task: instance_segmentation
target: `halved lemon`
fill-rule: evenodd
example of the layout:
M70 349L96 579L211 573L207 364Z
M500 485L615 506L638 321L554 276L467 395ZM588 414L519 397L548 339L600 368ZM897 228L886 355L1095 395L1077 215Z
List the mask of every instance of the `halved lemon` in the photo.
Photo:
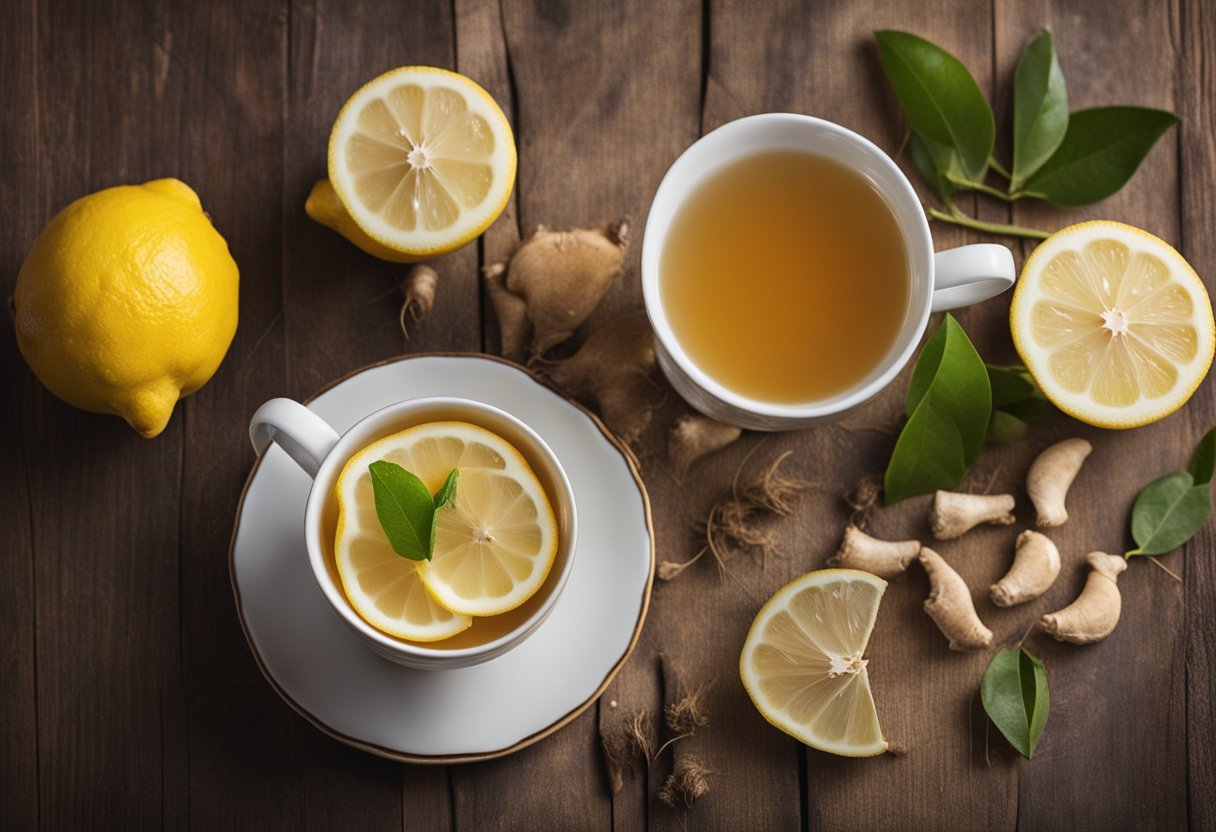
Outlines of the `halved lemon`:
M508 441L485 429L465 422L441 421L409 428L368 445L349 460L338 479L337 494L340 511L335 552L338 571L348 600L363 617L379 629L412 640L442 639L470 625L469 616L497 615L520 606L542 586L555 560L559 536L554 513L542 486L521 454ZM378 522L368 466L379 459L395 463L418 476L432 493L438 490L453 467L459 471L454 503L437 514L435 549L431 561L410 561L395 554Z
M747 636L740 659L741 681L758 710L771 724L809 746L833 754L856 757L873 756L885 752L888 744L883 738L869 684L864 654L887 582L867 572L847 569L826 569L808 573L779 589L759 612Z
M373 255L399 261L426 259L452 251L475 239L501 214L511 194L516 170L516 150L510 125L498 105L485 90L465 76L439 68L412 66L395 69L368 82L347 101L334 124L329 141L328 173L335 201L319 182L306 207L313 218L334 228Z
M1211 302L1205 286L1185 259L1169 244L1143 230L1117 222L1092 221L1065 228L1044 241L1027 260L1012 301L1011 332L1018 353L1048 399L1065 412L1086 423L1107 428L1132 428L1158 420L1182 407L1202 381L1212 362L1216 336Z

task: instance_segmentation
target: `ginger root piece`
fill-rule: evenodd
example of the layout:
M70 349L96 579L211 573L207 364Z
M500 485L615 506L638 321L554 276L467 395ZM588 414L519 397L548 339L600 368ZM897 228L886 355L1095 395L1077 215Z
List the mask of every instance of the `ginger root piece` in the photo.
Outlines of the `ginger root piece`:
M502 356L515 361L524 361L527 356L531 328L527 316L527 306L523 299L507 291L503 278L506 272L505 263L496 263L485 266L482 270L483 277L489 298L499 324L501 345L500 349Z
M740 438L742 431L739 427L722 423L701 414L685 414L675 420L669 433L667 448L668 459L671 463L673 475L677 481L682 481L693 463L701 458L724 448Z
M1119 620L1121 609L1121 595L1117 586L1117 576L1128 568L1125 559L1119 556L1096 551L1088 554L1087 561L1091 569L1081 594L1068 606L1056 612L1043 615L1039 622L1044 630L1058 640L1078 644L1088 644L1102 640L1114 630Z
M556 364L549 373L550 377L571 395L578 397L589 396L596 401L605 424L625 442L632 444L650 423L653 409L659 404L651 400L656 392L656 386L649 376L657 363L653 335L645 314L632 314L607 322L593 332L575 355Z
M1064 504L1067 492L1087 457L1092 451L1092 444L1081 438L1069 438L1049 447L1038 456L1029 468L1026 482L1027 492L1037 512L1037 524L1039 528L1048 528L1063 525L1069 518Z
M482 271L499 321L503 353L507 358L536 360L553 347L569 338L575 329L587 319L622 268L628 244L628 222L622 219L595 229L550 230L541 226L515 250L507 263L492 264Z
M435 269L425 264L417 264L409 272L403 285L404 298L399 315L399 321L402 332L408 340L409 336L406 319L407 315L416 323L420 323L429 313L434 303L438 274Z
M871 537L851 523L846 529L840 548L827 562L829 566L863 570L888 580L904 574L909 565L919 554L922 545L916 540L888 541Z
M1016 521L1012 513L1015 503L1013 495L985 495L948 492L937 490L930 517L931 531L937 540L947 540L958 538L980 524L1009 525Z
M975 609L970 592L962 577L935 552L927 547L922 546L919 553L919 560L930 578L931 593L924 603L924 609L948 640L950 649L958 651L973 651L987 648L992 644L993 634L981 621Z
M1001 580L990 588L991 599L997 606L1008 607L1034 600L1042 595L1051 586L1058 575L1061 567L1059 552L1055 544L1043 534L1032 530L1025 530L1018 536L1014 564Z

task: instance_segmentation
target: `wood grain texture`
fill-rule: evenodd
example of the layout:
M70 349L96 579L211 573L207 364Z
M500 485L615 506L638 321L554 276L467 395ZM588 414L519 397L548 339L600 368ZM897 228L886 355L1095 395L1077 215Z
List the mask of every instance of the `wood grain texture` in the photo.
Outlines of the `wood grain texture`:
M248 416L267 397L283 393L287 362L283 231L286 215L300 212L301 204L285 204L283 155L288 88L287 75L290 11L287 2L253 7L236 1L183 8L174 19L174 49L169 74L180 79L182 100L213 117L183 139L183 176L199 183L204 202L241 268L241 325L227 360L209 385L185 403L185 418L193 440L186 450L181 540L184 668L189 693L190 823L197 828L258 829L326 828L344 822L366 829L400 829L400 781L395 766L347 749L336 756L330 742L291 712L266 684L253 661L238 623L226 613L233 605L225 553L243 481L253 457L245 435Z
M8 440L0 444L0 475L5 483L0 502L0 722L5 734L0 746L0 783L5 783L0 829L17 831L37 828L39 817L39 787L36 658L36 597L34 577L38 552L34 538L29 469L35 462L25 428L34 422L40 396L37 384L18 352L11 315L0 315L0 379L10 392L0 412L0 434ZM0 96L11 116L0 121L0 153L5 169L5 184L11 193L29 194L24 212L6 212L0 225L0 297L11 297L15 281L29 244L40 230L38 109L35 37L37 22L33 5L0 5L0 75L7 83Z
M44 828L154 828L181 825L184 813L185 727L180 669L178 544L183 423L180 411L154 443L140 439L121 419L81 413L41 389L24 391L22 442L27 454L37 636L38 821ZM75 198L104 187L172 175L177 167L179 130L175 100L160 72L158 49L165 36L167 3L101 8L54 2L38 4L33 60L37 89L37 172L36 203L19 206L37 229ZM117 51L114 43L135 44Z
M1179 101L1179 174L1181 198L1181 250L1212 292L1216 279L1216 240L1211 233L1216 224L1216 201L1211 184L1216 174L1216 58L1216 8L1210 3L1184 4L1179 20L1180 42L1177 70ZM1211 599L1216 580L1216 533L1209 523L1185 549L1186 673L1185 723L1186 729L1188 820L1191 829L1216 828L1216 757L1210 747L1210 738L1216 734L1216 614ZM1216 425L1216 392L1209 377L1187 409L1194 434Z
M513 756L475 765L420 768L382 760L332 741L290 711L259 674L234 614L225 554L241 484L253 459L244 428L254 408L271 395L303 396L354 367L404 351L496 349L497 328L480 288L479 266L503 258L538 222L559 228L630 215L634 233L625 272L564 355L602 321L641 307L638 267L646 209L666 168L699 134L745 114L784 109L837 120L896 153L904 125L877 61L871 30L902 27L958 54L995 103L999 135L1008 129L1009 81L1019 52L1042 24L1053 27L1074 108L1124 102L1176 109L1184 121L1158 144L1124 192L1094 207L1067 211L967 197L959 205L980 218L1056 228L1078 218L1111 217L1148 228L1180 248L1213 287L1216 160L1216 10L1204 0L1110 0L1106 3L784 0L759 6L734 0L447 0L138 2L41 0L0 6L0 156L7 199L0 207L0 287L7 295L36 232L67 202L101 187L173 174L194 186L241 267L241 329L213 382L180 406L164 436L146 443L116 419L75 412L42 389L18 355L9 321L0 323L0 373L12 394L0 415L0 473L8 475L0 515L0 829L660 829L1207 829L1216 824L1216 764L1209 748L1216 721L1215 533L1211 527L1163 562L1184 576L1181 586L1141 559L1123 576L1124 618L1106 642L1079 649L1032 633L1026 645L1048 663L1053 712L1033 762L1021 760L989 724L974 694L990 654L954 655L920 608L929 585L919 570L889 586L871 644L869 669L885 733L909 753L856 762L805 750L757 715L738 682L736 659L752 617L773 590L828 558L848 517L840 495L884 465L898 428L907 373L861 413L829 428L766 437L750 433L675 482L665 461L666 428L688 408L670 390L636 448L653 505L659 560L682 561L701 546L694 527L742 465L745 478L790 450L784 471L813 483L794 516L769 524L780 551L763 562L737 557L723 581L708 558L656 589L638 649L597 706L555 735ZM436 64L469 74L499 101L515 128L520 164L513 202L477 245L434 262L441 280L433 313L405 338L396 325L405 267L377 262L304 215L304 197L324 171L329 128L344 100L375 74L405 64ZM1216 394L1209 379L1184 411L1143 430L1104 433L1060 419L1014 447L986 449L963 489L1015 493L1019 525L978 530L939 549L971 585L979 611L1003 645L1017 641L1033 619L1070 601L1083 583L1085 551L1126 549L1130 501L1144 481L1184 464L1196 439L1216 421ZM991 606L985 588L1007 569L1017 531L1034 521L1021 481L1036 452L1070 434L1095 442L1069 503L1072 521L1052 533L1065 559L1061 578L1043 599L1008 611ZM655 797L676 756L670 748L611 795L600 756L600 733L639 709L661 727L663 704L679 696L675 667L686 685L706 684L710 724L672 748L707 765L711 791L689 810L671 810ZM1007 296L956 314L987 359L1012 362ZM869 529L882 537L928 536L926 497L872 513ZM938 250L982 239L952 226L933 227ZM1034 246L1013 245L1019 264Z

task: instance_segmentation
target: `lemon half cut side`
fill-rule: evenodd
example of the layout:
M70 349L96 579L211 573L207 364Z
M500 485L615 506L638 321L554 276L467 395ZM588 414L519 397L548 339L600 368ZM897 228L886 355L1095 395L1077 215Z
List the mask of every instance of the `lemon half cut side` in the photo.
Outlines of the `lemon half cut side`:
M771 724L809 746L833 754L856 757L874 756L885 752L888 746L881 732L867 674L868 661L864 655L887 582L867 572L847 569L826 569L808 573L781 588L761 609L748 633L740 659L740 674L744 687L758 710Z
M480 235L504 210L513 188L517 160L513 134L505 115L486 91L467 77L439 68L414 66L395 69L368 82L348 100L336 120L330 135L328 169L333 191L358 230L400 260L429 258L458 249ZM315 217L343 233L344 217Z
M1138 228L1111 221L1094 221L1067 227L1048 238L1028 257L1011 304L1011 333L1019 355L1049 400L1072 417L1102 428L1131 428L1148 424L1174 412L1186 402L1208 373L1216 340L1211 302L1204 284L1184 258L1166 242Z

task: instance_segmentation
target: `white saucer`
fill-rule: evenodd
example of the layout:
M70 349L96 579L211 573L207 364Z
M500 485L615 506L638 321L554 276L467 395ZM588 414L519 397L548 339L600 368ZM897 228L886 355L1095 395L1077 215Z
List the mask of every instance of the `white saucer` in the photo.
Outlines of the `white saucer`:
M468 397L492 404L520 418L545 439L566 470L574 492L580 523L578 546L569 582L548 620L528 640L500 658L475 667L446 671L414 671L379 658L346 627L324 600L310 569L303 536L304 507L311 481L276 445L261 457L245 485L230 548L231 576L243 629L263 673L287 703L324 732L341 741L382 756L410 762L445 763L485 759L517 751L562 727L595 702L633 650L647 611L654 566L654 549L648 497L629 456L594 416L514 364L490 357L467 354L410 356L359 370L313 397L308 406L341 432L372 411L407 398L438 395Z

